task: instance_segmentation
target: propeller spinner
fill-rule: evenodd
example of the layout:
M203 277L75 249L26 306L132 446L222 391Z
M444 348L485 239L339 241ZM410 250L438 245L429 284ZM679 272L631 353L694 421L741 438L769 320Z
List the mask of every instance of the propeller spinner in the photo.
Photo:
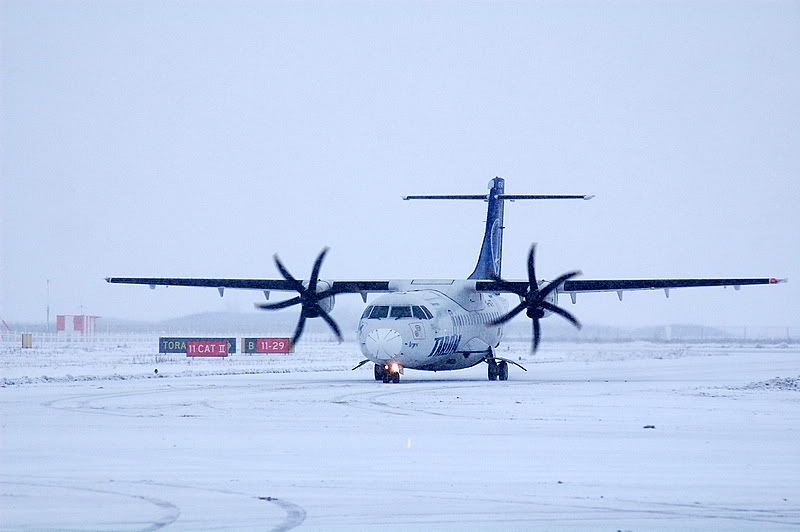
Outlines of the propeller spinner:
M495 276L494 280L498 283L500 289L516 293L523 301L504 315L492 321L489 325L499 325L509 321L524 310L527 316L532 319L533 337L532 351L537 352L541 337L541 330L539 321L544 315L545 310L558 314L580 329L582 325L571 313L549 302L545 299L565 281L581 274L581 271L572 271L564 274L540 288L536 279L535 266L535 252L536 244L532 244L529 252L527 264L528 280L528 285L523 292L514 284Z
M301 312L292 340L294 346L301 336L304 329L306 319L321 317L331 328L340 342L343 340L341 332L337 324L321 304L322 301L339 293L334 287L318 292L319 274L324 257L328 251L327 247L320 252L314 263L307 286L292 276L280 260L277 254L273 255L277 267L284 279L291 282L299 295L293 298L276 303L255 304L257 308L264 310L276 310L297 305L301 305Z

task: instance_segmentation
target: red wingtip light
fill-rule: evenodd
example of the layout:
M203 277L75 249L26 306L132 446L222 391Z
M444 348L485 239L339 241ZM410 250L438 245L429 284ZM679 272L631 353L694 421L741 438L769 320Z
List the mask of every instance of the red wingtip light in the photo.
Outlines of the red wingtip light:
M776 284L780 281L776 278L773 277L769 279L769 283L772 284Z

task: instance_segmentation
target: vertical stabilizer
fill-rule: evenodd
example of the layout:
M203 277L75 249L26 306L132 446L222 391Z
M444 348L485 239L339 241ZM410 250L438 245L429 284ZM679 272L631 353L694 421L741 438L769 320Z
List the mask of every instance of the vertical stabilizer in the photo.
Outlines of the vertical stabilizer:
M477 263L474 270L468 278L480 280L488 280L501 275L502 254L502 241L504 208L503 201L499 196L504 194L504 179L497 177L489 181L489 193L487 197L488 205L484 236Z
M405 196L403 200L480 200L488 202L487 216L484 236L477 263L468 279L481 280L491 280L501 275L504 207L504 201L529 200L550 200L573 199L590 200L593 196L587 195L504 194L504 179L496 177L489 182L489 193L478 195L421 195Z

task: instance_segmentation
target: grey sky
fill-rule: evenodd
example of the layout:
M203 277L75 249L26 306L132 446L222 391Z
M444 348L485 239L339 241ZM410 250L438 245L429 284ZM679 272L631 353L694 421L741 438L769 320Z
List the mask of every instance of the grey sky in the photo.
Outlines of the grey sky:
M661 293L583 296L574 310L585 322L623 325L680 322L738 325L798 325L800 157L800 2L449 3L87 2L2 2L2 267L0 318L43 321L49 278L53 313L90 312L104 316L159 318L208 310L251 310L258 293L227 293L222 301L214 290L107 286L106 275L275 277L271 256L277 250L295 275L306 277L314 257L325 244L332 248L322 274L331 278L464 277L475 265L486 207L480 202L448 204L402 202L401 195L417 193L481 193L494 175L505 177L508 193L596 193L593 202L514 203L507 206L503 272L509 278L522 278L529 243L539 241L539 274L548 278L577 267L588 277L789 276L794 282L778 287L676 290L667 301Z

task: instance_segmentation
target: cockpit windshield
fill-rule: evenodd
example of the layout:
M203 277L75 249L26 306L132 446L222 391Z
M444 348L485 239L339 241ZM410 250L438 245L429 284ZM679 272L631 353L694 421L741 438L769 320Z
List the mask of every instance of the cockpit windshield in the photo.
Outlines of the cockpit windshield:
M422 307L418 306L412 306L412 309L413 317L417 319L426 320L430 318L424 312Z
M377 306L377 305L373 307L371 312L369 316L370 319L379 319L388 317L389 307L387 306Z
M395 319L406 318L412 318L411 306L392 306L391 308L390 317Z
M401 305L394 306L382 305L371 305L366 308L362 314L361 319L383 319L388 318L399 319L410 318L422 320L428 320L433 318L432 314L426 307L414 305L415 306Z

